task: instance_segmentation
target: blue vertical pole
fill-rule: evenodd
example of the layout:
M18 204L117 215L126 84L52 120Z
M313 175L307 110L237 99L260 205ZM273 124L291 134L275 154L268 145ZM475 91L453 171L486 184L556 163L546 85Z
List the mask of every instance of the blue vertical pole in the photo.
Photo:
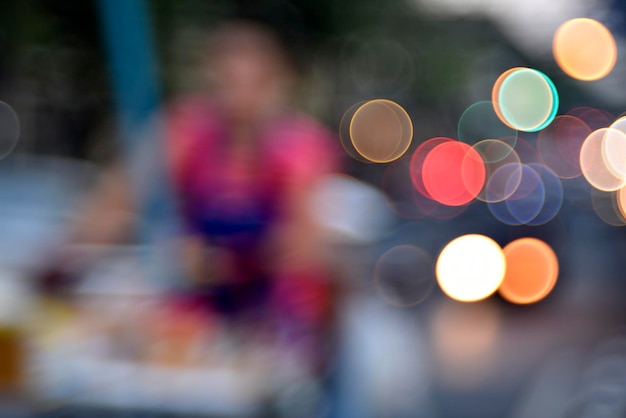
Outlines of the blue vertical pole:
M149 277L159 282L167 284L177 275L172 253L165 244L176 228L173 201L164 162L162 130L159 121L156 117L160 99L158 69L149 15L147 0L98 0L101 29L112 82L117 117L119 136L136 202L140 221L139 229L140 239L144 244L149 243L152 249L148 256Z
M154 113L157 108L159 100L157 66L147 4L145 0L98 0L103 38L108 59L119 123L121 139L125 148L133 149L133 135L144 122Z

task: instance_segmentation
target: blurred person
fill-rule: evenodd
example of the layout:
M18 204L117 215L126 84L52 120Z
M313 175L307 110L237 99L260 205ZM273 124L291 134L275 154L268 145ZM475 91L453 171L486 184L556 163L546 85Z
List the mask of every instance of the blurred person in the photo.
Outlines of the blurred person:
M293 110L290 103L296 82L294 64L277 38L265 28L249 23L230 23L217 31L211 42L207 70L210 84L213 88L213 98L198 97L186 98L174 104L169 111L166 136L170 167L186 232L183 242L184 265L195 286L193 299L226 317L244 319L259 326L259 317L269 319L283 338L294 339L289 343L300 344L303 351L316 350L315 328L323 327L330 307L330 287L323 264L318 230L310 215L308 198L315 183L336 167L329 133L310 118Z
M183 231L179 240L183 267L189 280L187 291L173 296L179 306L198 308L236 328L241 327L246 332L269 332L284 346L294 348L300 361L306 362L315 374L323 368L323 352L332 309L333 287L325 266L319 231L310 214L309 197L314 185L326 174L337 169L337 157L331 135L313 119L295 110L291 102L297 81L294 63L280 39L268 28L251 21L228 22L216 31L210 42L206 70L211 93L183 97L174 101L163 111L166 163L173 186ZM100 185L88 199L77 222L71 226L67 244L101 243L114 244L128 238L137 217L133 214L139 206L129 180L128 167L119 162L105 172ZM49 270L42 282L46 290L59 289L64 277L84 263L61 250L57 255L56 267Z

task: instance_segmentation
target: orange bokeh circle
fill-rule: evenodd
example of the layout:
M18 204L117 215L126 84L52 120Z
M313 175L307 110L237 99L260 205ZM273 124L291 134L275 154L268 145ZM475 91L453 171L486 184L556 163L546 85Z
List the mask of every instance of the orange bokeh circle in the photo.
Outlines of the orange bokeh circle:
M556 284L559 271L559 263L556 255L550 246L541 240L534 238L521 238L508 244L503 250L506 261L506 270L504 279L498 290L501 296L510 302L517 304L528 304L537 302L547 296Z
M615 40L610 31L598 21L587 18L577 18L566 21L558 28L553 39L553 52L556 62L563 71L572 78L585 81L591 81L601 79L610 73L614 67L617 59L617 48Z

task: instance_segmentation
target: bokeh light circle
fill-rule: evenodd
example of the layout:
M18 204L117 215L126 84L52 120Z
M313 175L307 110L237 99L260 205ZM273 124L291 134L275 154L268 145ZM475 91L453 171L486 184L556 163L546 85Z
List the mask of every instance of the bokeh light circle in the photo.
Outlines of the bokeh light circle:
M613 226L622 226L626 225L626 219L623 215L619 200L619 191L613 191L607 192L591 188L590 194L591 192L591 201L593 210L600 219L607 224Z
M486 139L498 139L506 137L511 141L511 146L514 147L517 136L517 131L509 125L503 123L501 119L494 110L495 106L489 101L482 101L473 104L464 111L459 119L457 130L459 140L467 143L471 145Z
M358 161L363 162L370 162L359 154L352 143L350 136L350 124L355 113L361 106L361 105L366 102L362 101L354 104L344 112L339 124L339 136L340 142L343 148L349 156Z
M608 111L587 106L581 106L570 109L566 114L568 115L573 116L578 118L588 125L591 130L609 127L616 119L614 115Z
M467 204L475 198L483 187L485 179L485 167L479 154L467 144L457 141L450 141L439 144L431 150L424 160L422 168L424 186L432 199L449 206L459 206Z
M0 159L4 158L12 152L16 146L19 138L21 129L19 119L13 108L7 103L0 101Z
M448 243L439 254L436 265L436 275L438 283L445 294L453 299L464 302L472 302L487 298L497 290L503 280L506 266L504 254L500 246L491 238L478 234L471 234L458 237Z
M602 145L603 158L608 169L613 175L619 178L626 178L626 133L622 130L618 129L622 125L614 123L611 127L605 131L604 137Z
M349 126L349 131L352 144L359 155L369 161L377 163L385 163L393 161L402 156L408 149L411 143L413 135L413 125L408 113L399 105L392 101L384 99L375 99L362 104L355 112L351 119Z
M528 68L521 68L508 74L502 81L497 94L497 101L493 102L498 109L497 113L507 125L521 131L532 132L538 131L550 124L556 115L559 103L558 93L554 84L545 74L537 70Z
M386 91L398 92L407 90L415 77L414 58L409 52L406 47L396 40L379 36L373 39L366 39L362 37L350 39L346 47L345 61L348 65L348 69L356 86L363 92L368 92L379 86L384 86Z
M617 192L616 198L619 212L624 219L626 219L626 187L621 187Z
M527 165L522 165L522 177L520 183L515 191L505 202L508 211L516 220L520 224L527 224L536 218L542 210L545 200L545 188L540 175L531 167Z
M411 245L399 245L388 250L378 259L374 271L377 290L383 299L394 305L403 307L415 305L426 299L433 290L435 281L434 276L434 258L421 248Z
M626 116L621 116L612 123L610 127L614 129L618 130L623 133L626 134Z
M571 115L560 115L555 118L553 122L539 133L537 137L537 150L542 161L546 166L553 170L556 175L563 179L569 179L578 177L582 175L580 164L580 151L585 140L592 130L585 122L578 117Z
M508 144L500 140L492 139L487 139L474 144L473 148L483 160L485 168L485 178L484 187L476 197L483 202L496 202L505 200L516 190L515 178L518 185L521 180L521 174L519 171L521 164L520 158L513 148ZM502 170L497 171L505 165L513 169L508 177L504 178ZM517 172L514 167L518 168Z
M626 179L616 176L608 167L605 160L604 149L604 141L607 134L616 135L625 135L618 130L611 128L602 128L594 131L586 138L581 148L580 157L580 164L582 172L586 180L596 189L606 191L615 191L622 187L626 184Z
M557 29L553 41L553 53L558 66L568 75L576 80L591 81L601 79L610 73L614 67L617 59L617 48L615 40L610 31L602 24L595 20L587 18L577 18L566 21Z
M442 137L434 137L436 138L431 138L420 144L413 153L411 157L410 168L410 172L411 180L416 190L422 195L428 198L432 198L424 185L423 178L423 165L424 161L431 151L437 146L445 142L453 141L453 139Z
M559 263L556 255L550 246L545 242L535 238L521 238L510 243L504 247L503 251L506 261L506 270L503 281L498 290L500 295L510 302L517 304L528 304L537 302L544 298L551 292L555 285L559 274Z
M530 142L526 139L522 137L518 137L514 149L518 155L521 162L522 163L526 164L541 163L541 160L537 151L535 144ZM502 140L506 142L506 137Z
M507 78L511 74L517 71L526 68L524 67L515 67L507 70L502 73L496 80L492 88L492 103L493 109L495 113L500 120L504 124L512 129L517 129L509 123L503 115L499 103L499 94L503 83Z
M501 222L510 225L519 225L528 224L538 217L541 213L546 199L545 187L539 173L529 165L516 166L509 165L501 167L494 175L494 178L498 178L499 182L503 182L507 188L516 186L514 191L506 200L498 202L488 202L488 207L493 216Z
M545 192L545 198L540 212L527 224L535 226L546 224L556 217L562 205L564 196L562 183L557 175L547 167L536 163L532 163L528 165L533 168L540 176Z

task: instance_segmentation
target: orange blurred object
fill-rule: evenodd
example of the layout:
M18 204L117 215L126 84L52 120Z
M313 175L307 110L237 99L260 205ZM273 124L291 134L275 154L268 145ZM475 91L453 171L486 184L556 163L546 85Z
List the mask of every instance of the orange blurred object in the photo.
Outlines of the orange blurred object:
M517 304L528 304L537 302L547 296L556 284L559 271L559 264L556 255L550 246L541 240L534 238L522 238L509 243L503 250L507 265L504 279L499 288L500 295L510 302Z
M17 394L21 388L24 379L25 353L25 346L19 331L11 328L3 328L0 328L0 393L3 395Z
M409 149L413 136L413 128L411 120L406 111L398 104L389 100L381 99L375 99L362 104L353 115L350 124L349 131L353 147L360 156L371 162L380 163L385 163L393 161L399 158Z
M599 22L588 18L576 18L563 23L556 31L553 42L553 52L556 62L563 71L571 77L579 80L590 81L601 79L610 73L615 65L617 58L617 48L615 40L610 31Z

